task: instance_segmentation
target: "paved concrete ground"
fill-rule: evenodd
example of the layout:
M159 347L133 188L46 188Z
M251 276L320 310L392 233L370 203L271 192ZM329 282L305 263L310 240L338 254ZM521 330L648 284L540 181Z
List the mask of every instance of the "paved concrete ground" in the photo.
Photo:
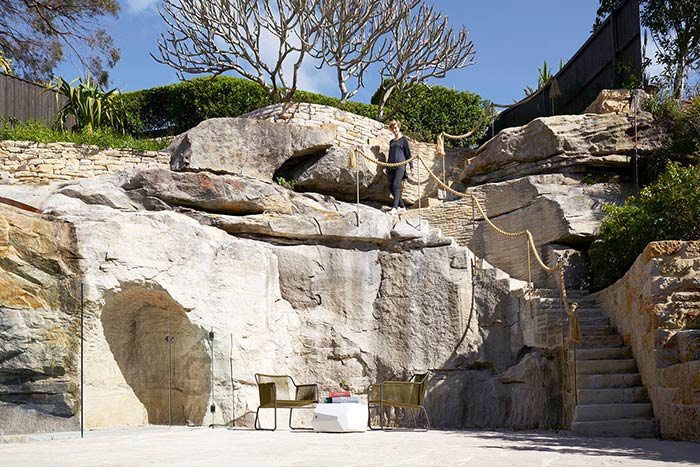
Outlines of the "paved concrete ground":
M700 444L649 439L611 438L583 438L549 432L453 431L410 432L404 431L345 434L321 434L309 432L257 432L245 429L169 428L142 428L87 432L85 439L69 439L6 444L0 444L0 465L29 467L52 466L211 466L231 465L242 466L462 466L476 467L501 466L629 466L640 467L653 466L700 465Z

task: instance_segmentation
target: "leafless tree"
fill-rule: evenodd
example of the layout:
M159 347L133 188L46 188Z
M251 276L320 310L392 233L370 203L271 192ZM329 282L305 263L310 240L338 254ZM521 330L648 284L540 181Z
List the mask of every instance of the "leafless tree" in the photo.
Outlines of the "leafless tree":
M364 74L371 65L377 63L389 53L389 33L396 25L400 18L401 9L395 8L396 0L321 0L318 19L323 23L320 32L321 39L312 54L321 61L321 65L329 66L335 70L340 91L340 104L344 103L355 95L363 85ZM411 7L417 5L421 0L410 0ZM353 83L349 89L347 85Z
M304 59L317 43L320 24L317 15L320 0L164 0L160 13L168 28L158 42L160 57L153 56L155 60L173 67L182 79L183 73L210 73L217 75L228 71L232 71L261 85L274 102L289 101L297 87L298 72ZM271 51L277 56L270 59L264 51ZM291 69L285 68L291 64Z
M399 111L409 97L412 90L419 84L424 84L429 78L444 78L448 71L463 68L474 63L475 50L472 41L468 40L468 31L463 26L458 33L448 26L448 18L435 11L433 7L426 4L413 5L407 0L400 0L395 3L400 19L390 31L391 44L389 53L381 59L382 64L380 93L378 104L378 120L383 121L391 118ZM402 97L389 114L384 114L390 97L395 91L399 91Z

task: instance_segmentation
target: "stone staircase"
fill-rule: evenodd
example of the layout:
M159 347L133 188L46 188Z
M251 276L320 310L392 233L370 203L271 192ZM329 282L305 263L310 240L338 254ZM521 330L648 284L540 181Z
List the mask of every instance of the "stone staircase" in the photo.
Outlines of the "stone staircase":
M659 430L646 389L642 384L635 360L629 347L625 347L622 337L610 324L609 319L591 297L584 291L569 291L569 302L577 302L583 341L577 345L577 389L578 401L571 426L571 432L585 436L657 437ZM558 290L547 291L538 298L538 319L547 319L550 328L545 327L550 335L554 331L552 323L559 325L559 303ZM569 357L573 359L573 350L569 350ZM552 320L549 314L555 314L556 319ZM568 335L568 318L565 329Z

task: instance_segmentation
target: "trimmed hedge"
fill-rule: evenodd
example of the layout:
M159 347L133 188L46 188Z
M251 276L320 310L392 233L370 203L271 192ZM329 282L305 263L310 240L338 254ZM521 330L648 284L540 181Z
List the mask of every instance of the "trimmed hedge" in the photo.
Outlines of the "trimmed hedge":
M700 166L685 167L675 162L669 162L665 171L660 174L657 182L644 188L637 197L630 197L622 207L609 205L604 208L609 216L602 222L597 239L592 245L589 251L593 275L592 280L593 288L597 290L609 286L625 274L649 242L661 240L700 240Z
M234 117L271 104L261 86L248 80L229 76L197 78L179 83L123 94L127 110L127 132L136 135L173 135L181 133L195 126L204 120L217 117ZM460 134L471 130L484 115L488 102L471 93L452 90L441 86L420 86L415 89L409 102L397 116L402 122L402 127L408 135L425 142L435 142L438 134L443 131L453 134ZM337 107L352 113L374 119L377 114L377 105L349 101L341 107L339 99L305 91L297 91L294 95L294 101ZM467 140L457 141L446 140L449 146L470 146L476 143L486 130L485 129Z
M172 135L181 133L195 126L206 119L220 117L234 117L271 104L262 87L257 84L245 79L227 76L197 78L180 83L123 94L128 112L127 131L133 134L165 134ZM371 118L376 115L376 107L366 104L350 102L343 106L339 106L339 99L304 91L297 91L294 96L295 101L340 107L344 110Z
M482 119L489 110L489 101L483 99L478 95L465 91L459 91L436 85L431 86L419 85L411 93L410 99L398 114L394 117L402 122L402 130L417 139L428 142L435 142L439 133L443 131L453 135L465 134L473 129ZM476 145L486 133L487 129L486 123L481 130L467 139L459 140L445 139L446 146L470 147ZM388 115L395 108L401 96L396 90L389 99L386 112ZM379 88L372 98L372 103L377 103L380 95Z

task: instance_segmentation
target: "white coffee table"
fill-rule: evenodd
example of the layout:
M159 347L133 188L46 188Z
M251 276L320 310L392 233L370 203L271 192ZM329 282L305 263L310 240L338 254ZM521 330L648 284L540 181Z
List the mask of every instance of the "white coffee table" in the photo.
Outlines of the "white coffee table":
M316 406L314 413L312 424L314 431L319 432L331 432L335 433L356 432L363 432L366 430L368 417L367 406L359 403L321 403Z

